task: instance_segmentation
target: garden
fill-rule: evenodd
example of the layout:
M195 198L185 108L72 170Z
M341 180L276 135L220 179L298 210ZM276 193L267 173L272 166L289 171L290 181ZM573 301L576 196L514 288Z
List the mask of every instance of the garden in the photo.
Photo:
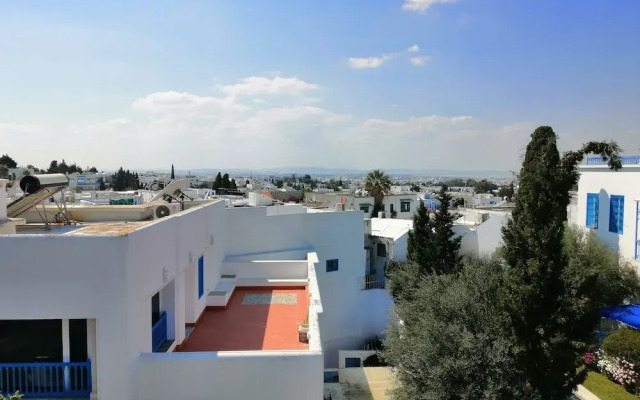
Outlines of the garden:
M589 390L602 399L625 400L637 399L640 394L640 331L630 328L623 328L613 332L604 339L599 349L585 354L585 363L590 370L587 378L583 385Z

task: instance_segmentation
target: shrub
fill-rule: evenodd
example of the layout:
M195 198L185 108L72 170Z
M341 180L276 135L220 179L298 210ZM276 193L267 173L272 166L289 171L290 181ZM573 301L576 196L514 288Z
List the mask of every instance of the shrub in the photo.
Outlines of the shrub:
M363 362L363 367L383 367L389 365L377 354L373 354L365 359Z
M603 341L602 348L608 355L621 358L627 361L635 364L640 362L640 331L634 329L624 328L616 331L612 333Z
M6 396L0 393L0 400L19 400L23 398L23 397L24 396L17 391L13 394L11 394Z

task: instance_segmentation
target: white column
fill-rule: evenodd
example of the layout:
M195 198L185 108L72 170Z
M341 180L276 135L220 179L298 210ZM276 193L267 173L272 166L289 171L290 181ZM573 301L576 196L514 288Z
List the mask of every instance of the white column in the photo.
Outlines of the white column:
M98 370L97 345L97 323L96 319L87 319L87 350L88 356L91 362L91 369L92 391L90 395L90 399L97 399L97 374Z
M70 362L70 342L69 323L69 319L62 319L62 353L63 362ZM66 392L70 389L70 372L68 367L64 367L64 386Z

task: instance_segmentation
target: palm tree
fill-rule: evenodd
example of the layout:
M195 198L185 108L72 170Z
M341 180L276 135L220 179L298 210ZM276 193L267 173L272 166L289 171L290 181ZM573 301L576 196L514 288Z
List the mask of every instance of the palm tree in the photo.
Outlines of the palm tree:
M375 217L378 212L382 210L384 195L390 191L391 179L381 170L373 170L367 174L364 187L374 198L373 216Z

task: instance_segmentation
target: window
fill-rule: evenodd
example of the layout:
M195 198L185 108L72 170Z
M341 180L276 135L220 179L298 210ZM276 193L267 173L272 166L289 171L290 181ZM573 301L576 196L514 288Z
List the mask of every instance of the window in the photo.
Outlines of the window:
M410 201L401 201L400 206L401 204L401 212L410 212Z
M624 201L624 196L616 195L611 195L610 200L609 230L611 232L619 234L623 234L623 223Z
M387 255L386 248L385 244L381 243L378 243L377 246L376 251L377 249L377 256L380 257L386 257Z
M587 193L587 202L586 223L586 227L596 229L598 228L599 202L599 194L595 193Z
M361 360L360 358L350 357L346 357L345 360L345 368L360 368L361 366Z
M203 256L201 256L198 260L198 298L202 297L204 293L204 267Z
M369 213L369 205L360 205L359 209L365 213Z
M339 267L339 260L337 259L326 260L326 272L333 272L338 271Z

